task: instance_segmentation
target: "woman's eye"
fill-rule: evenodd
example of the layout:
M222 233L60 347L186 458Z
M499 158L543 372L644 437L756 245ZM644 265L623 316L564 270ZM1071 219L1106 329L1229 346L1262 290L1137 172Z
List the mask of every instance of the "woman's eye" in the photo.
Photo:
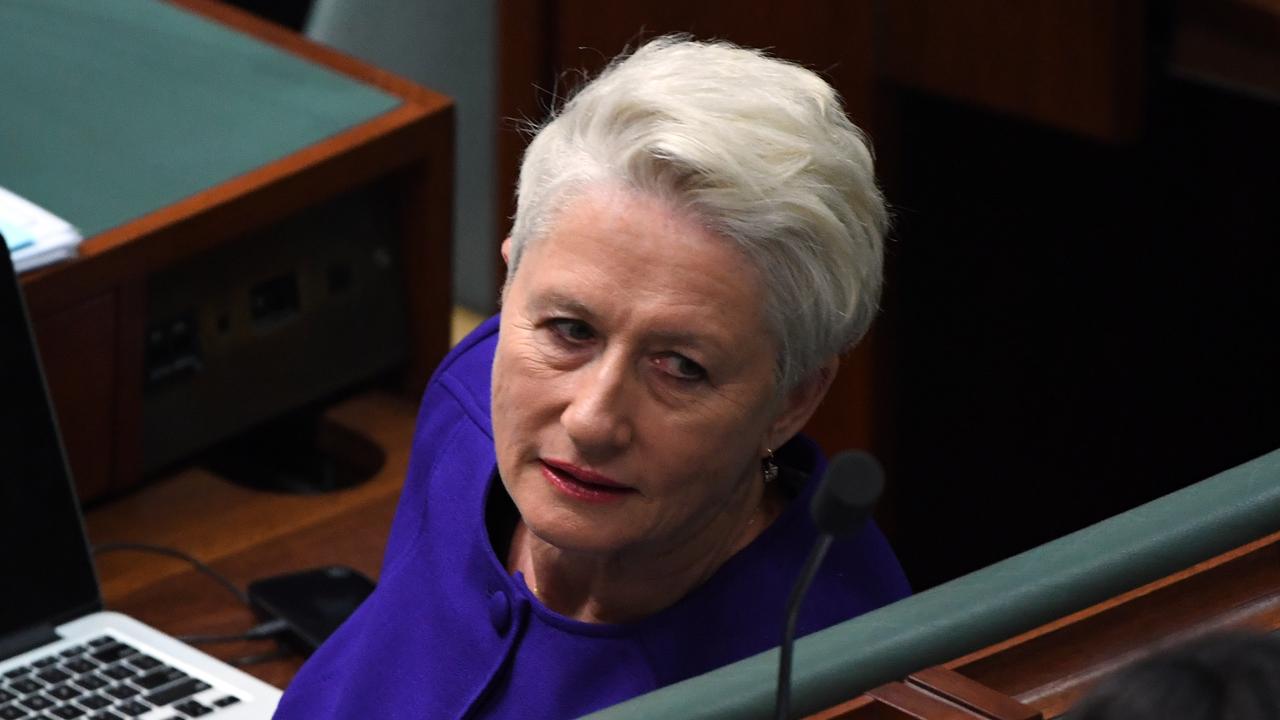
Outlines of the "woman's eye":
M594 338L594 332L590 325L579 320L571 319L555 319L550 321L549 325L558 337L570 342L577 343L585 342Z
M706 370L697 363L681 355L675 354L669 354L658 357L655 362L662 371L680 380L691 381L699 381L706 378Z

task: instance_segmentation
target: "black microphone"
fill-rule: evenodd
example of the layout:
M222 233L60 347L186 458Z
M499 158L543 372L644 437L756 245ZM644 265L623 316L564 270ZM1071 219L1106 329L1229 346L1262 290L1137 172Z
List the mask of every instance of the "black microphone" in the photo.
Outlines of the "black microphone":
M787 720L789 716L790 679L795 628L801 603L834 537L850 537L863 526L883 491L884 475L879 463L868 453L861 451L845 451L835 456L826 470L812 499L811 514L820 533L791 592L788 602L780 653L775 715L777 720Z

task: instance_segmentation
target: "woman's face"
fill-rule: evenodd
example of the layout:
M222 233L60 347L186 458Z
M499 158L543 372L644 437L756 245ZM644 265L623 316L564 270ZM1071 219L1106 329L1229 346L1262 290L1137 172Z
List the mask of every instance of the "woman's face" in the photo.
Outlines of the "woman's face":
M493 422L500 475L529 529L542 540L564 550L594 554L672 551L698 541L731 514L759 501L760 457L775 431L778 408L773 378L776 345L765 326L760 276L733 245L657 199L621 191L597 191L570 202L545 235L529 245L506 292L493 371Z

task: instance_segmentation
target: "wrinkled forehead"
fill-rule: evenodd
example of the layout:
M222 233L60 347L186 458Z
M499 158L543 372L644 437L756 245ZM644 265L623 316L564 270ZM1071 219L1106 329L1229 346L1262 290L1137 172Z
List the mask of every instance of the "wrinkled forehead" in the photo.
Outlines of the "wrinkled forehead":
M706 325L729 322L757 335L762 329L764 286L759 272L735 241L709 230L697 217L662 199L638 193L602 190L583 194L568 202L537 240L528 247L515 278L524 291L542 302L554 299L558 304L605 305L620 315L643 310L683 319L686 323Z
M508 259L507 283L521 264L526 253L545 239L560 232L566 214L581 211L583 206L591 206L605 216L645 211L645 222L666 225L669 232L697 241L713 243L738 254L745 275L750 274L753 280L759 281L760 271L757 260L747 253L740 243L717 228L715 223L697 205L670 189L639 189L614 180L592 179L559 183L546 199L542 214L532 231L524 237L512 237L511 255Z
M708 285L721 284L724 290L739 288L750 291L748 297L758 298L764 285L755 264L736 241L710 228L696 212L667 198L633 190L606 185L589 188L566 197L535 238L531 238L523 254L553 256L542 271L590 263L596 270L615 273L638 288L659 285L672 292L709 290Z

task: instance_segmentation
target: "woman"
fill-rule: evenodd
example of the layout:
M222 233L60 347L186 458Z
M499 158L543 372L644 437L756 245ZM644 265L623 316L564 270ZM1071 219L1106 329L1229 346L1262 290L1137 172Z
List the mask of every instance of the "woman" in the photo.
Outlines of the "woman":
M523 161L515 226L502 251L509 270L501 316L482 325L442 362L425 394L409 471L377 591L308 663L285 693L279 717L574 717L776 646L787 592L816 534L804 507L823 462L813 443L795 436L830 386L839 354L864 334L877 304L886 213L875 184L869 152L829 86L809 71L742 48L663 38L616 62L580 92L533 140ZM832 549L801 613L799 632L814 631L907 595L902 571L879 531L871 527Z

